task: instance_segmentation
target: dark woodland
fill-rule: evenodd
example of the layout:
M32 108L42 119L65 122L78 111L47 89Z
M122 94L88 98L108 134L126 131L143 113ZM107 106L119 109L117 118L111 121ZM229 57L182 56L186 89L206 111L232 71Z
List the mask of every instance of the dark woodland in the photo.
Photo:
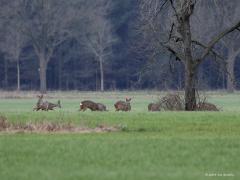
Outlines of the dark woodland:
M240 30L239 26L240 16L240 0L200 0L196 1L184 0L182 4L177 3L181 1L165 0L111 0L24 0L0 0L0 90L40 90L44 92L48 90L76 90L91 91L132 90L152 89L157 90L186 90L185 83L191 83L186 81L186 66L192 66L183 62L190 57L183 54L191 48L190 61L199 62L192 78L196 78L193 87L194 89L207 90L225 89L231 92L240 88ZM192 36L188 43L182 37L187 38L188 32L178 29L186 25L181 19L188 20ZM208 46L217 35L230 30L222 36L209 48ZM162 44L167 41L173 44ZM191 92L192 88L186 91Z

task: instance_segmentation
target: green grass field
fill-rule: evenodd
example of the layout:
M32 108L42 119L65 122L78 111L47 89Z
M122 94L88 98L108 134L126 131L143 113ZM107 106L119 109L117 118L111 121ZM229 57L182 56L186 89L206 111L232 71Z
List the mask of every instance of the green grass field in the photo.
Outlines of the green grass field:
M7 180L49 180L66 180L93 179L108 180L122 179L126 180L171 179L194 180L209 179L240 179L240 104L240 93L228 94L221 92L211 92L207 93L210 102L216 103L223 110L219 112L147 112L147 105L165 93L143 92L118 92L96 93L87 92L49 93L49 101L55 101L61 99L63 108L52 112L33 112L32 108L36 102L35 94L23 93L16 96L6 93L0 93L0 115L4 116L12 123L40 122L44 121L53 122L70 122L80 126L95 127L99 125L117 126L122 128L120 132L79 134L58 134L0 133L0 180ZM107 105L109 112L78 112L80 100L91 99ZM114 112L113 105L115 101L127 97L133 97L132 112Z

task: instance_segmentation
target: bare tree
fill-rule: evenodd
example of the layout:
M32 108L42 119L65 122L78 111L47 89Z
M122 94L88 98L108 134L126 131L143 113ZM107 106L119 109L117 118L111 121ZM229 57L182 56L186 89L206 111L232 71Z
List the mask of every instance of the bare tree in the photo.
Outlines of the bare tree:
M227 64L226 71L227 69L227 88L228 92L234 92L235 88L235 77L234 72L235 62L237 58L240 54L240 48L239 43L235 43L240 41L240 34L235 32L236 33L232 33L231 36L226 37L222 42L222 43L227 50L227 56L226 60Z
M84 36L87 51L94 55L94 56L99 64L100 76L100 87L101 91L104 91L104 80L105 64L106 62L112 54L112 45L115 43L117 39L113 31L112 25L110 21L107 16L111 7L111 2L108 0L98 0L100 1L95 1L89 5L90 10L87 11L86 16L88 23L87 31Z
M1 50L7 54L7 56L6 58L11 61L16 62L17 76L17 91L21 90L20 89L20 65L20 55L22 50L24 46L26 41L26 37L20 32L21 24L20 25L19 21L12 21L7 17L9 16L5 16L2 20L4 21L4 27L3 40L0 42L1 46ZM5 10L7 9L2 9Z
M159 45L172 54L179 60L184 63L185 71L185 110L191 111L196 109L196 92L197 72L200 64L205 60L207 56L212 55L219 59L223 58L218 54L214 48L217 43L224 37L231 32L240 27L240 19L236 23L232 22L230 26L224 29L219 33L210 38L210 40L206 43L194 38L192 34L192 25L197 22L193 21L194 10L199 7L198 6L199 1L189 0L140 0L141 16L142 21L144 26L144 30L150 32L154 35L156 40ZM159 21L161 21L168 26L163 30Z
M235 88L235 79L234 70L236 57L240 55L240 43L239 45L240 37L240 33L238 32L233 32L221 40L221 44L226 50L227 55L226 59L227 81L227 89L229 92L233 92ZM218 27L225 26L229 27L230 26L232 21L236 21L240 16L240 10L239 12L240 5L240 1L236 0L229 1L228 3L225 3L225 1L219 3L215 1L215 5L217 9L217 14L220 19L220 23L219 23Z
M13 18L20 20L22 25L20 30L23 34L29 38L30 43L31 43L38 58L39 62L40 88L40 92L45 93L47 89L47 85L46 74L48 64L53 54L56 47L68 38L69 34L68 26L70 21L73 16L66 1L62 0L14 0L10 2L9 1L11 9L14 13Z

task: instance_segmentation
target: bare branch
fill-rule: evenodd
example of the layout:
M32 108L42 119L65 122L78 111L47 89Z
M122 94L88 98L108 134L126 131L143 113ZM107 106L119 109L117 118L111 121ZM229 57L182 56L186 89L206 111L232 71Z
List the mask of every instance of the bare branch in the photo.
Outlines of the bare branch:
M216 43L220 41L219 40L223 39L222 38L236 29L240 27L240 21L238 22L233 26L227 29L221 33L219 34L214 38L213 39L209 44L206 49L202 56L199 60L199 63L201 63L206 57L210 52Z
M163 46L164 47L173 55L178 59L183 62L185 61L184 55L180 53L170 45L168 44L162 44Z

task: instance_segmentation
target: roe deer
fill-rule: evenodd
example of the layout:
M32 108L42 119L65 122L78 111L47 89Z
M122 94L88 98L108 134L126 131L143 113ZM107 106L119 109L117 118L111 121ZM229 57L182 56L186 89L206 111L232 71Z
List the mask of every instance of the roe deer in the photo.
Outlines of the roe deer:
M94 102L89 100L84 100L86 101L82 101L80 104L80 110L78 111L85 111L86 109L90 109L92 111L96 111L100 108L98 108L98 104Z
M33 110L39 111L40 110L45 111L52 110L56 107L62 108L61 107L60 100L58 100L57 104L52 103L47 101L43 101L43 95L38 95L37 97L39 98L37 102L36 106Z
M98 103L97 102L98 107L98 111L107 111L106 106L104 104Z
M219 111L219 109L215 106L217 105L211 104L213 103L203 102L199 102L197 105L196 110L199 111Z
M38 99L37 104L36 102L36 106L37 107L33 108L33 112L34 110L39 111L40 110L43 103L43 95L37 95Z
M59 107L57 108L61 108L61 104L59 99L58 102L55 104L47 101L43 102L41 106L41 110L47 111L50 110L54 110L54 108Z
M130 111L131 109L131 105L130 104L131 98L126 98L126 101L117 101L114 105L114 106L117 112L118 111Z
M150 103L148 106L148 111L160 111L160 104L154 103Z

